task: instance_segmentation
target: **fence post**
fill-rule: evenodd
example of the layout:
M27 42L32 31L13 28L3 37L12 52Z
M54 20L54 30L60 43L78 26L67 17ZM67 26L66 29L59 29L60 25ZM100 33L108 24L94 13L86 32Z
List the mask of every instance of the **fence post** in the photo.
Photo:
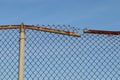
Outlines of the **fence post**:
M18 76L18 80L24 80L24 50L25 36L25 31L24 24L22 22L20 29L20 41L19 45L20 43L19 47L20 45L19 50L19 65Z

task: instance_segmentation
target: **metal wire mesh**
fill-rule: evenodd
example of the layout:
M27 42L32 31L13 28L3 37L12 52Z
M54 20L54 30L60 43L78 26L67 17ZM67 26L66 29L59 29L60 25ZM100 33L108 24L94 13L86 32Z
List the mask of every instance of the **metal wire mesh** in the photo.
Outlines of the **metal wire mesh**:
M85 33L80 37L75 37L57 34L52 33L42 32L34 30L31 30L27 29L26 31L25 58L25 80L119 80L120 78L120 35L114 35L108 36L110 35L96 34L91 34Z
M26 29L25 32L25 51L24 76L24 80L120 80L120 35L109 35L99 34L83 33L80 37L76 37L59 34L40 31L28 29ZM0 80L17 80L18 78L18 62L19 54L18 56L19 50L19 29L4 29L0 30ZM75 29L73 30L69 28L60 28L61 26L59 28L62 30L75 31ZM55 27L56 29L56 26L52 26L53 28Z
M19 46L19 30L17 29L5 29L3 30L4 29L0 30L0 80L17 80L18 78L18 74L17 76L18 72L18 60Z

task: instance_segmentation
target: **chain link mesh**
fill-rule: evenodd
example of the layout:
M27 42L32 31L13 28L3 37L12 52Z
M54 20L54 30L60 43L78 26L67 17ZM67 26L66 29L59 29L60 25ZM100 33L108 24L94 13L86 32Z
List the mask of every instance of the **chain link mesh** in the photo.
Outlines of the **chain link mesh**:
M112 35L94 34L83 33L81 37L75 37L58 34L50 33L46 32L42 32L34 30L31 30L27 29L26 31L26 35L25 54L25 80L119 80L120 78L120 35Z
M18 60L19 46L19 30L15 29L5 29L3 30L4 29L0 30L0 80L17 80L18 78Z
M80 37L76 37L59 34L52 33L39 31L35 30L27 29L25 31L25 55L24 76L24 80L120 80L120 35L111 35L97 34L83 33ZM18 78L18 68L19 48L19 29L4 29L0 30L0 80L17 80ZM74 30L69 30L69 28L66 29L64 26L65 30L71 31L76 31ZM59 28L63 30L64 30L63 28ZM52 26L55 27L57 26Z

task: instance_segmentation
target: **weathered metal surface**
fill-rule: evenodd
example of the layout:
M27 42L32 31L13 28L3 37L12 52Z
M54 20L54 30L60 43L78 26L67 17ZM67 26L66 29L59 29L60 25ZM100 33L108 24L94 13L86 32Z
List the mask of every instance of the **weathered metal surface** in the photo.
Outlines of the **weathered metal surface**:
M73 32L61 30L51 29L53 28L47 28L35 26L26 25L27 30L28 29L39 30L41 31L54 33L67 35L71 36L75 36L79 37L80 35L80 34Z
M20 28L21 25L2 25L1 24L0 29L11 29Z
M24 80L24 52L25 38L25 31L24 26L25 25L21 24L20 31L20 42L19 55L19 68L18 77L19 75L18 80Z
M79 37L80 35L80 34L73 32L61 30L58 30L50 28L46 28L38 26L30 25L24 25L24 28L28 29L39 30L41 31L54 33L66 35ZM22 26L20 25L2 25L1 27L0 25L0 29L13 29L20 28Z
M28 25L24 25L25 30L26 29L39 30L41 31L54 33L66 35L72 36L76 36L78 37L81 35L78 33L68 31L60 30L49 28L45 28L40 26ZM97 34L101 34L114 35L119 35L120 33L120 31L112 31L98 30L84 30L85 33L90 33ZM22 26L20 25L2 25L1 24L0 29L14 29L19 28Z
M85 33L90 33L97 34L101 34L114 35L120 35L120 31L111 31L99 30L84 30Z

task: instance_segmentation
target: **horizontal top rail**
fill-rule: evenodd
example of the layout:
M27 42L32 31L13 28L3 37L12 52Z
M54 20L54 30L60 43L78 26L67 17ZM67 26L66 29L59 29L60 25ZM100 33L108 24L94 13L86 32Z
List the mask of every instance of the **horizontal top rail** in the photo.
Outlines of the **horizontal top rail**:
M101 34L114 35L120 35L120 31L111 31L99 30L84 30L85 33L90 33L97 34Z
M37 30L41 31L54 33L66 35L73 36L80 37L80 34L78 33L73 32L69 31L60 30L49 28L45 28L40 26L28 25L24 25L24 27L22 28L28 29ZM22 26L20 25L2 25L1 24L0 29L13 29L20 28Z
M47 28L40 26L28 25L24 25L24 28L28 29L37 30L41 31L54 33L66 35L73 36L80 37L80 34L75 32L67 31L63 30L59 30L51 28ZM85 29L87 30L82 31L86 33L100 34L114 35L120 35L120 31L112 31L98 30L89 30ZM0 29L15 29L20 28L22 24L20 25L2 25L1 24Z

